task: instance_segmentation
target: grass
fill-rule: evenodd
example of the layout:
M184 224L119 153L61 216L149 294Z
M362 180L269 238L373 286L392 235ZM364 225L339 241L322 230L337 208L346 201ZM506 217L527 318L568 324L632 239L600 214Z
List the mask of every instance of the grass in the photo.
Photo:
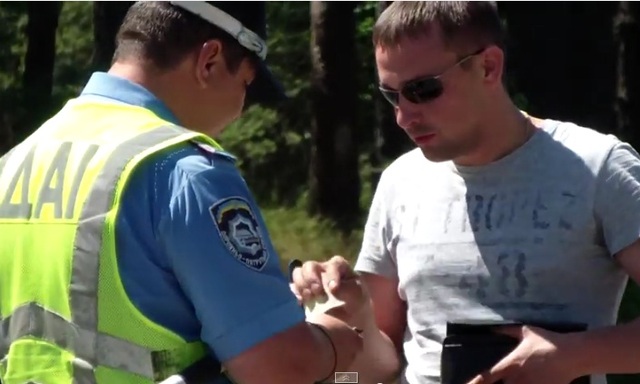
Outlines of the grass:
M358 229L347 235L342 234L333 228L331 224L317 218L309 217L304 210L295 208L267 208L262 211L274 246L280 257L284 269L291 259L324 261L335 255L340 255L354 262L360 248L362 236L362 229Z

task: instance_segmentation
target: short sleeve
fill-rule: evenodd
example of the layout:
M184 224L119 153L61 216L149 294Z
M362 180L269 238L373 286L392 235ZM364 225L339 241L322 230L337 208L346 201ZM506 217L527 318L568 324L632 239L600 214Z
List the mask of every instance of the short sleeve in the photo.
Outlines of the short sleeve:
M355 270L359 272L363 272L375 274L390 278L398 278L396 262L392 246L392 233L391 222L388 212L390 198L386 184L385 174L383 173L375 192L369 211L367 220L365 224L361 249L356 262Z
M159 228L159 238L165 248L170 265L181 287L190 301L201 324L201 337L210 347L219 359L224 362L240 354L261 342L304 321L306 316L289 288L288 281L280 269L279 258L273 247L260 212L245 183L232 162L219 160L215 166L196 172L188 172L180 177L180 186L173 195L168 210L163 214Z
M597 179L595 201L595 211L597 219L601 225L605 243L610 253L614 255L637 240L640 235L640 155L627 143L618 143L612 149L599 172Z

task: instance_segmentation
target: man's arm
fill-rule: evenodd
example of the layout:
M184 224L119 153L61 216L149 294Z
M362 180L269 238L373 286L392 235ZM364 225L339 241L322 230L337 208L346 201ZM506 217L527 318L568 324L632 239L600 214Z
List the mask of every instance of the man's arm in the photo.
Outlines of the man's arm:
M324 330L305 322L304 314L280 269L278 257L270 240L259 211L237 169L226 159L215 159L215 165L189 164L183 177L175 176L170 182L180 184L171 200L171 204L161 219L158 236L167 252L171 270L191 303L202 326L201 337L225 366L230 376L239 384L312 383L332 375L336 360L334 348L337 353L338 369L345 369L355 355L360 338L347 324L328 316L317 320Z
M598 176L596 199L596 215L603 229L605 243L615 259L628 274L633 282L640 285L640 210L640 158L634 149L627 144L619 143L611 152ZM574 359L579 371L591 374L602 373L640 373L640 318L628 323L612 327L576 334Z
M388 189L387 174L383 173L373 199L365 226L362 247L354 269L360 273L364 286L370 297L371 306L365 306L365 311L356 325L364 329L364 349L352 366L351 370L359 372L365 383L391 382L398 376L403 364L402 341L407 322L406 315L406 304L400 297L398 291L399 283L396 262L389 247L392 242L393 232L387 202L390 198Z
M378 275L362 272L361 277L371 298L371 305L355 325L363 330L364 343L363 352L358 356L349 370L358 372L362 383L390 383L397 377L402 366L402 346L403 336L406 326L406 303L400 299L397 293L398 279L392 279Z
M573 343L574 349L574 362L577 371L586 374L617 374L640 373L640 317L628 323L606 328L575 334ZM640 241L636 241L618 253L616 258L635 283L640 284Z

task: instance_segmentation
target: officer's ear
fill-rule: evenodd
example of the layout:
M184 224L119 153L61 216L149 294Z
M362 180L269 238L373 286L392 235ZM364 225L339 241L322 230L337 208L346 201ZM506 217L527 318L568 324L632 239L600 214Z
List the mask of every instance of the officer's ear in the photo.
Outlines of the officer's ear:
M196 79L201 88L205 88L213 84L213 80L221 69L224 67L223 62L223 45L221 41L213 39L206 42L202 45L197 54L195 66L196 74L195 72Z

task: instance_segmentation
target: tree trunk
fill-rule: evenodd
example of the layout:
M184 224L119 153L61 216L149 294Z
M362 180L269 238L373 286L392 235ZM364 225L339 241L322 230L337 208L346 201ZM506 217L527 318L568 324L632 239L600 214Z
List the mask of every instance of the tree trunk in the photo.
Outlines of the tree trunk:
M616 4L612 2L498 2L499 7L506 18L510 41L507 52L508 62L507 69L515 81L515 91L522 93L527 100L527 109L532 115L571 121L605 132L615 129L615 115L611 106L614 100L615 86L615 49L612 36L612 22Z
M125 1L96 1L93 8L94 30L94 44L93 65L96 70L107 70L111 65L115 49L115 41L118 30L129 8L135 2Z
M20 125L17 141L28 135L47 119L52 111L51 101L53 84L53 76L56 52L56 34L59 18L63 3L58 1L44 2L30 2L27 5L28 21L26 31L28 43L25 58L25 69L23 74L24 102L31 106L27 111Z
M630 142L636 149L640 149L640 133L638 133L638 124L640 124L640 77L637 72L640 65L640 50L638 46L640 42L640 6L634 2L618 2L617 12L614 18L613 31L617 53L616 58L617 62L616 75L616 96L614 104L614 108L617 122L614 133L625 140Z
M311 45L312 67L311 92L312 124L311 135L312 146L310 176L310 212L332 219L342 229L347 230L359 216L360 183L358 168L358 150L356 140L357 100L357 64L355 40L356 23L354 14L355 2L333 2L315 1L310 3L312 37Z

